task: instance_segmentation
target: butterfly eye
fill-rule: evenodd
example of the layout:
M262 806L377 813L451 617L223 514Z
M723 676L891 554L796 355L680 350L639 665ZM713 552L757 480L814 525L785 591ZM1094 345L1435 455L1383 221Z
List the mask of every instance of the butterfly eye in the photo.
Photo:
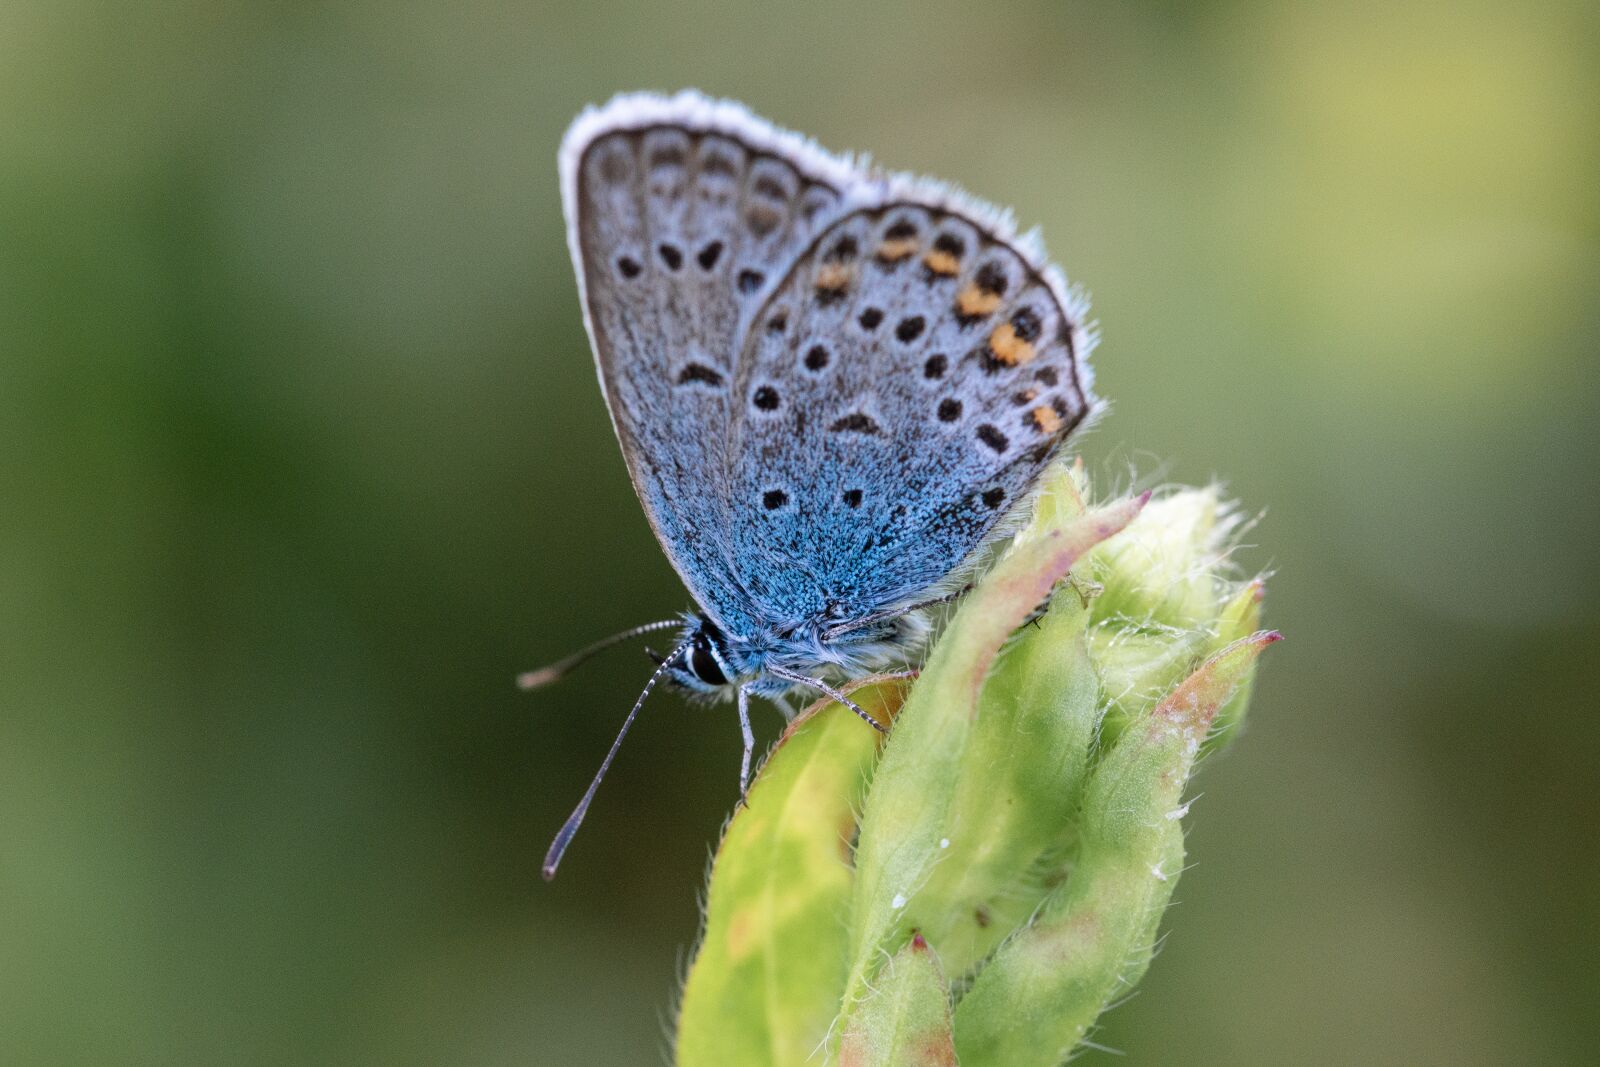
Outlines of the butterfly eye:
M718 686L727 684L728 680L712 652L709 638L703 633L696 636L689 658L689 666L692 673L701 681L709 685Z

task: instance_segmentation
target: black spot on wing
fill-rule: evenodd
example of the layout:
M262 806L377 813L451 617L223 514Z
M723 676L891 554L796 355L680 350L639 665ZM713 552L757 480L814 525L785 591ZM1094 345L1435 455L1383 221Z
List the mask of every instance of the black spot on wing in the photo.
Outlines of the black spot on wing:
M693 383L700 383L720 388L724 381L723 375L716 369L700 363L689 363L680 372L676 382L680 385L685 385Z
M776 389L769 385L762 385L755 390L752 396L752 403L757 409L770 412L776 410L780 404L780 397Z
M897 325L895 329L896 338L903 343L910 343L915 340L923 333L925 326L925 320L922 315L905 317Z
M1003 269L998 262L992 260L981 265L974 278L974 283L982 292L993 295L1003 295L1009 285Z
M977 428L976 435L981 442L997 453L1003 453L1009 444L1009 439L992 424L984 423Z
M880 427L870 416L860 412L855 412L842 417L829 426L830 432L843 432L858 433L870 436L880 434Z

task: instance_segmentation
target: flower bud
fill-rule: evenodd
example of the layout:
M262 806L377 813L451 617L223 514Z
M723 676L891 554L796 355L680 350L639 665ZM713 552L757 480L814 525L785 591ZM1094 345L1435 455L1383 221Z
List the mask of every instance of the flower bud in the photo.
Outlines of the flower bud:
M1200 754L1232 736L1244 715L1257 656L1278 635L1258 632L1263 583L1231 581L1226 566L1238 523L1213 487L1091 508L1080 472L1057 468L1046 476L1031 519L944 626L915 684L878 679L854 690L854 698L895 724L885 744L840 705L823 702L796 721L761 769L746 806L732 818L713 867L704 934L684 991L676 1054L681 1067L726 1063L896 1065L961 1062L966 1067L1053 1067L1078 1045L1107 1004L1126 995L1148 964L1162 914L1184 865L1183 793Z

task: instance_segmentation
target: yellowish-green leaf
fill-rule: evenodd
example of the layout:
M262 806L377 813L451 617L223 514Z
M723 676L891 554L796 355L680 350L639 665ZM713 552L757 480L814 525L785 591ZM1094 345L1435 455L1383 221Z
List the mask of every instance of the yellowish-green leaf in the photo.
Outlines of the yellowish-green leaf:
M806 1064L825 1039L838 1010L847 964L846 918L851 898L850 846L863 790L877 752L879 736L844 707L827 701L798 718L771 753L750 791L747 804L731 819L713 867L704 934L686 983L679 1015L676 1055L679 1067L721 1067L732 1064L784 1066ZM852 698L886 723L898 708L907 682L871 679L851 691Z

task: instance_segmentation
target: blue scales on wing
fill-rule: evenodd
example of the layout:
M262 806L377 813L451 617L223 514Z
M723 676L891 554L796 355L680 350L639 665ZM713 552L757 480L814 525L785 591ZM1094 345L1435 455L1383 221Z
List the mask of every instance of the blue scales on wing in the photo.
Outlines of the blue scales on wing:
M570 244L585 296L585 311L610 412L637 492L661 544L701 607L729 631L748 631L756 623L727 525L725 447L737 394L739 340L746 322L821 226L837 216L844 195L858 176L848 164L806 147L800 138L773 130L734 107L687 95L674 99L624 97L576 122L563 148L562 165Z
M1056 275L975 211L934 196L893 198L851 210L818 235L748 325L732 385L734 427L727 441L729 546L756 615L777 629L852 620L920 598L969 559L1012 505L1031 490L1044 463L1093 407L1083 366L1087 336Z

